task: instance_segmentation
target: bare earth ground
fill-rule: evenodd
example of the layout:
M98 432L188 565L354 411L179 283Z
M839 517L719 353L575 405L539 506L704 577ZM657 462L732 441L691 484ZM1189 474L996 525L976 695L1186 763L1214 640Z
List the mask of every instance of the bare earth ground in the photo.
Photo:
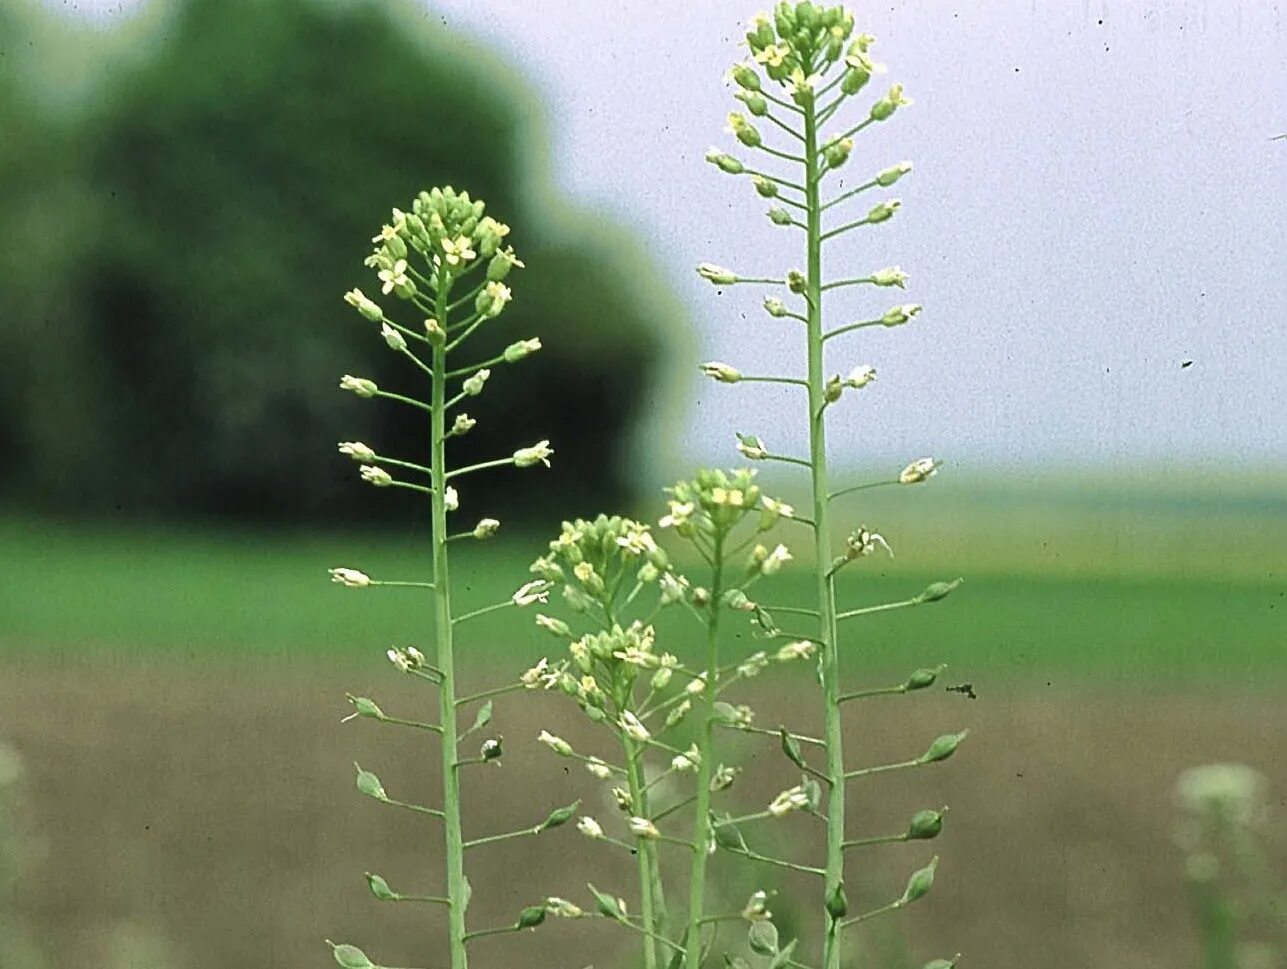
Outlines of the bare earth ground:
M0 899L0 921L17 911L47 953L47 967L207 969L333 966L323 938L356 942L383 965L438 967L441 908L377 903L366 891L361 872L378 871L401 891L437 892L438 839L432 821L359 797L352 785L354 759L378 773L393 798L433 799L437 765L414 732L364 721L340 725L346 689L375 696L388 712L409 715L430 697L382 670L329 673L187 667L41 670L32 663L0 678L0 741L15 747L26 764L21 817L30 831L28 870L12 898ZM1269 774L1279 813L1287 786L1287 706L1269 697L1157 696L1066 691L1041 683L1020 688L979 684L977 702L935 689L913 697L874 700L850 712L851 765L915 757L935 734L968 725L973 735L953 760L932 768L898 773L854 791L850 834L891 833L918 807L952 805L944 836L932 844L886 847L854 861L851 883L865 871L880 884L861 907L894 898L911 870L940 853L939 880L926 900L889 920L911 935L916 962L961 950L967 967L1077 969L1195 966L1196 953L1170 833L1172 779L1186 765L1217 759L1243 759ZM467 825L474 836L533 824L555 805L586 796L586 811L613 820L587 773L533 743L542 726L596 751L571 705L555 697L501 698L495 727L507 737L504 767L475 768L468 778ZM533 839L471 851L474 926L501 924L548 893L585 900L585 881L634 897L629 857L589 844L570 826ZM476 967L615 968L622 941L615 927L596 922L547 924L535 933L481 940L473 952ZM796 779L773 743L767 743L732 794L753 810ZM745 831L753 846L784 853L817 822L797 815L771 828ZM748 862L716 859L733 909L760 883ZM771 692L761 690L761 723L776 725Z

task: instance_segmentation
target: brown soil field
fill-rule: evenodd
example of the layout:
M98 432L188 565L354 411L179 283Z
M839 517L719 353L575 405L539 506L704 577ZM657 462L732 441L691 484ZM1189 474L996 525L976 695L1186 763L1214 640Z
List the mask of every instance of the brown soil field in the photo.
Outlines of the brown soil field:
M354 942L385 966L441 967L443 911L438 906L379 904L366 890L362 872L379 871L399 891L437 893L440 849L434 821L360 797L353 786L353 760L378 773L392 797L434 804L437 762L417 732L366 721L343 723L345 691L374 696L389 713L411 716L432 698L383 668L333 672L205 666L44 668L25 660L0 677L0 740L17 751L26 768L19 789L25 872L0 900L0 922L24 925L45 959L11 969L200 969L333 966L324 938ZM913 964L961 951L963 968L1169 969L1198 963L1172 831L1174 778L1186 766L1213 760L1243 760L1269 774L1277 810L1287 817L1286 705L1269 697L1176 695L1060 689L1042 684L979 686L977 701L939 690L853 705L847 741L852 767L915 757L937 733L968 726L972 735L953 760L932 767L874 778L853 790L850 835L896 833L919 807L952 806L944 834L936 842L876 848L851 859L849 883L870 885L852 911L897 897L908 874L936 852L942 859L934 890L863 943L905 934ZM605 824L613 813L587 773L534 742L546 727L588 752L603 752L571 704L556 696L500 698L493 728L507 738L503 764L472 768L466 778L468 833L474 836L531 825L578 796ZM634 898L635 876L627 853L587 842L570 826L535 837L470 851L473 926L511 923L519 908L553 894L586 901L585 882ZM470 962L477 967L621 968L629 941L609 923L550 921L535 932L479 940ZM751 764L729 799L753 811L798 779L773 742L737 737L735 746ZM815 861L817 820L795 815L748 840L803 861ZM735 910L766 874L742 859L716 857L716 884ZM749 698L761 701L759 723L776 726L784 700L808 706L808 692L775 693L768 682ZM795 886L787 883L775 909L787 915ZM890 956L863 960L862 965L901 966Z

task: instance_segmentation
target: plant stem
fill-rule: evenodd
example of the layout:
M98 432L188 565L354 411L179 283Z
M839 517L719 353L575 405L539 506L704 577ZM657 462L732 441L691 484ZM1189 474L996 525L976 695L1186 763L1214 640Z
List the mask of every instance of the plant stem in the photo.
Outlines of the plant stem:
M724 534L717 534L714 544L710 607L707 623L706 670L705 675L706 688L703 692L702 718L697 743L700 757L696 782L693 833L693 849L689 888L688 925L686 935L685 969L700 969L703 952L700 944L705 892L705 880L708 855L707 848L712 836L710 818L711 783L714 757L713 732L715 718L716 686L719 675L718 630L723 579Z
M645 969L658 969L656 922L657 918L656 901L654 897L656 853L654 848L645 838L637 841L637 858L640 880L642 930L644 934L643 948ZM641 763L643 747L622 734L622 739L625 755L628 786L635 813L642 816L646 808L646 794Z
M837 701L840 691L840 668L837 645L834 583L829 570L832 559L826 450L822 310L821 218L817 107L811 99L804 107L807 226L807 291L808 377L815 554L815 566L822 647L822 682L824 698L827 774L832 780L828 793L824 903L843 881L845 813L844 767L840 707ZM823 969L840 969L841 955L837 922L826 915Z
M449 948L451 969L467 969L465 906L466 885L463 864L463 839L460 802L459 769L457 762L458 733L453 646L453 627L450 610L445 493L445 427L446 347L440 344L433 346L432 362L433 372L431 417L432 519L434 608L437 665L442 673L439 693L446 871L448 897L453 901L449 908ZM439 278L436 311L439 319L445 319L450 284L444 271Z

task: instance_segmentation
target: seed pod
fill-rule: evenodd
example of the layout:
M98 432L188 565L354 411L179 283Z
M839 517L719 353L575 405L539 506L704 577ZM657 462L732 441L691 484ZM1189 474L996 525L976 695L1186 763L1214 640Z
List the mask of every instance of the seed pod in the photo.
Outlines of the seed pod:
M921 759L921 763L932 763L945 760L952 756L960 744L966 737L969 731L965 730L958 733L942 735L935 739Z

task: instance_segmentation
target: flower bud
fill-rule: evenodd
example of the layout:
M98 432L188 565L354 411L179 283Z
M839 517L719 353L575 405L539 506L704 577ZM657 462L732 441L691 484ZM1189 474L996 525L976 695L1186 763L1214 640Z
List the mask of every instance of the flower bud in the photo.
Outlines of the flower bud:
M846 96L851 96L859 92L867 83L870 79L871 73L868 69L860 64L852 64L847 60L847 67L841 81L841 90Z
M537 626L556 636L565 638L571 636L571 630L567 623L559 619L542 614L538 614L535 621Z
M752 176L752 183L756 191L761 197L768 198L775 198L778 194L778 185L769 179L759 175Z
M889 220L901 205L901 201L895 199L893 200L888 200L878 203L871 209L866 217L866 221L870 224L877 224Z
M660 838L660 832L652 821L646 818L634 816L629 818L627 823L630 831L635 837L644 839L653 840Z
M365 588L371 585L371 578L361 571L345 568L334 568L327 571L333 582L351 588Z
M706 161L716 166L726 173L735 175L742 174L745 170L743 164L736 158L723 152L716 148L710 148L705 157Z
M549 446L549 440L543 440L532 446L516 450L513 454L513 459L516 467L523 468L541 464L547 467L552 467L549 458L554 452Z
M910 98L906 98L903 93L903 88L901 84L893 84L884 98L879 100L873 104L870 113L871 120L882 121L888 119L901 106L909 106L914 103Z
M926 895L932 886L939 859L936 855L928 865L912 874L902 897L903 903L911 903Z
M461 436L471 430L477 424L476 420L463 413L456 415L449 433L452 436Z
M433 318L426 318L424 322L424 327L429 341L434 345L442 345L446 339L446 334L445 330L439 322Z
M923 308L920 304L901 304L890 309L881 317L881 323L888 328L904 324L919 314Z
M869 365L861 365L854 368L843 382L844 386L856 389L862 389L876 379L877 373L876 369Z
M758 74L750 64L739 63L732 66L729 71L729 77L745 91L758 92L762 86Z
M930 603L939 601L946 597L960 585L963 580L959 578L950 582L935 582L930 585L916 598L919 603Z
M558 736L550 734L547 730L542 730L538 737L539 742L543 743L557 754L567 757L574 753L573 749L569 743Z
M397 330L385 322L381 328L381 336L385 341L389 348L397 352L401 352L407 350L407 343L405 337Z
M931 457L925 457L917 460L908 465L900 474L898 479L900 484L912 484L924 482L936 474L940 463Z
M715 361L702 364L701 369L703 373L719 382L731 384L739 382L743 376L741 372L735 368L720 362Z
M702 263L697 268L697 273L708 281L718 285L725 285L735 283L738 277L734 272L723 267L708 263Z
M889 187L893 185L903 176L909 173L912 169L912 163L909 161L904 161L885 169L878 173L875 180L880 187Z
M733 134L744 146L755 148L762 144L762 137L759 131L739 113L733 112L728 117L728 126L726 130Z
M518 930L534 928L543 923L546 917L546 909L544 905L523 907L515 926Z
M943 761L951 757L968 734L968 729L958 733L941 735L933 742L926 752L920 759L921 763L931 763Z
M359 462L370 463L376 460L376 452L362 442L340 442L338 446L339 453L350 457Z
M777 298L771 296L764 299L763 306L768 315L775 318L782 318L788 316L790 311L784 302Z
M792 216L786 209L779 206L773 206L767 212L768 217L775 225L782 226L787 226L792 224Z
M765 458L768 453L761 439L754 435L746 435L738 433L736 436L738 441L737 450L745 457L750 460L760 460Z
M592 840L597 840L603 838L603 830L601 826L594 818L586 816L581 818L577 825L578 831L586 837Z
M765 117L768 113L768 102L762 94L755 92L741 92L734 96L744 104L751 115L757 117Z
M802 272L793 269L787 272L786 281L788 288L792 293L799 294L805 293L807 286L807 278Z
M360 471L362 480L377 487L387 487L393 484L393 478L388 472L378 466L370 465L362 465Z
M364 874L370 890L373 896L377 899L383 901L392 901L398 898L397 894L392 891L386 880L377 874L366 872Z
M542 347L539 337L515 342L511 344L504 350L503 357L506 363L513 363L519 361L540 350Z
M359 791L366 796L382 801L388 800L387 795L377 775L371 772L363 770L359 765L355 763L356 777L356 785Z
M363 294L361 290L356 288L346 293L344 298L347 303L357 308L363 317L372 322L380 322L385 318L382 308Z
M893 285L903 289L909 276L898 267L887 267L874 272L870 278L875 285L889 287Z
M490 369L484 368L478 371L465 380L462 385L462 390L466 396L478 396L482 392L484 385L490 376Z
M854 146L853 138L844 138L829 143L823 147L822 153L829 169L836 169L844 165L849 158Z
M829 378L824 386L823 391L824 400L828 403L833 403L840 399L845 385L839 375L834 375Z
M340 389L351 392L362 398L370 398L375 396L378 391L378 387L375 382L368 379L354 377L350 375L343 375L339 385Z
M943 667L936 669L930 669L924 668L916 670L903 685L905 691L909 692L926 688L934 684Z

